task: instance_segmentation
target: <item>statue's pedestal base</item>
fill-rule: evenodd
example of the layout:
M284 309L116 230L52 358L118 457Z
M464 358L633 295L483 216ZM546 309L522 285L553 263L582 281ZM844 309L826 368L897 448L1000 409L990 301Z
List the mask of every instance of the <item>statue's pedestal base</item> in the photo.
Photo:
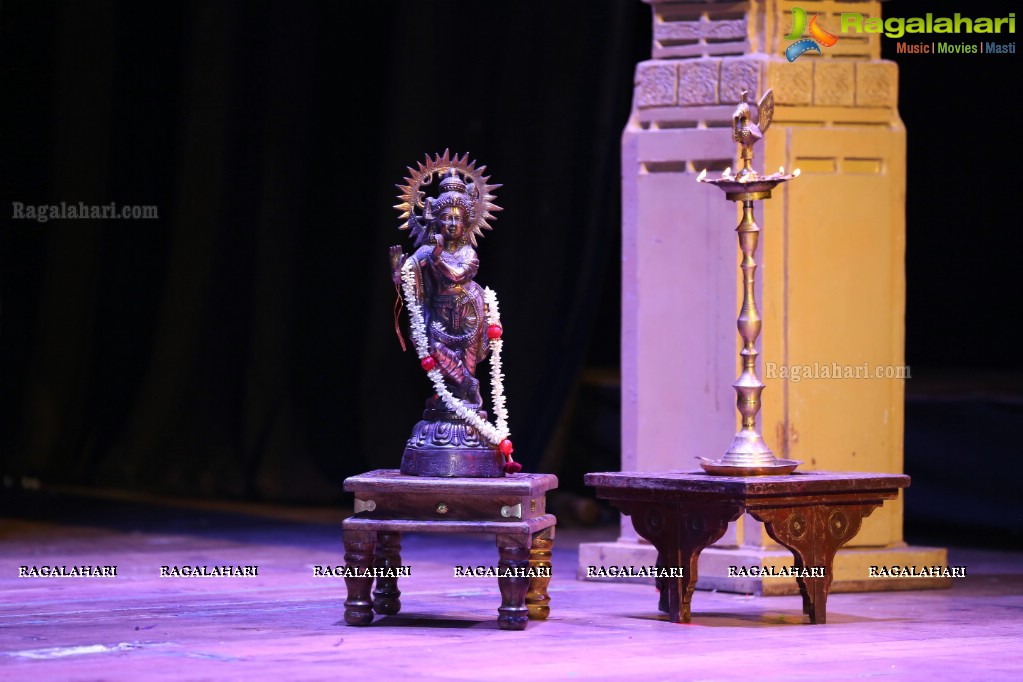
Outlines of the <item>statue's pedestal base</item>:
M416 424L404 450L400 468L401 474L409 476L476 478L499 478L505 475L505 458L498 450L485 444L475 429L451 412L435 410L428 407L423 414L424 419ZM477 413L486 421L487 413L481 410Z
M403 475L429 477L492 478L504 477L505 473L504 467L505 459L499 452L492 448L484 447L473 449L428 449L407 447L403 455L400 470Z
M871 567L913 567L947 566L947 549L901 545L892 547L840 549L834 559L831 592L859 592L950 588L952 578L901 578L869 577ZM799 594L799 588L794 577L759 577L730 575L730 567L758 567L774 566L779 569L792 565L792 553L784 548L775 549L744 547L711 547L702 550L699 557L696 589L769 596ZM650 566L656 563L657 551L650 543L620 539L614 542L580 544L577 577L582 580L654 584L654 578L587 577L588 567L615 566Z

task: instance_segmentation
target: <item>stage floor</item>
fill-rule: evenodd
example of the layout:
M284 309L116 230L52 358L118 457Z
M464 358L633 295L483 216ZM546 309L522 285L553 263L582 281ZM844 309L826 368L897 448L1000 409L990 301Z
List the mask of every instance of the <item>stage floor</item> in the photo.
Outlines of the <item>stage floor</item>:
M950 547L949 564L968 566L968 577L955 580L952 590L830 595L826 626L803 625L800 597L762 597L698 591L694 597L692 625L671 624L657 610L657 592L648 585L576 581L578 542L614 539L617 529L559 529L554 551L551 617L520 632L500 631L495 618L500 599L495 578L454 577L453 564L496 566L497 554L491 537L408 535L402 553L412 575L400 580L402 612L360 628L343 625L345 589L342 578L314 576L314 567L342 565L341 510L190 503L35 493L6 494L0 524L0 677L9 680L284 680L395 679L440 680L578 679L593 680L837 680L871 678L950 680L1023 680L1023 554ZM19 577L20 568L116 564L116 577ZM245 577L160 577L161 566L258 566L258 575Z

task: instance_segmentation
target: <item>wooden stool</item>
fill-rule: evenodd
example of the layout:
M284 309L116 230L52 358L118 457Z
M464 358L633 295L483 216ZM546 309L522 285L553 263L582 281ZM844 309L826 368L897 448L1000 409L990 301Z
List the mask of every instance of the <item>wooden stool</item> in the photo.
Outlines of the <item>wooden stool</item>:
M826 603L832 579L833 559L839 547L853 538L860 530L862 520L886 500L896 498L900 489L909 486L910 478L901 474L812 472L752 477L716 476L701 472L618 472L585 474L585 484L596 487L597 497L607 499L625 515L631 515L636 532L658 549L658 565L683 568L683 576L657 582L662 587L660 610L667 612L671 622L690 622L690 605L697 579L697 564L700 551L723 536L730 522L735 521L744 511L765 524L768 535L793 553L795 569L818 569L796 578L803 600L803 610L813 625L826 623Z
M497 572L512 574L496 578L502 599L498 620L501 630L525 630L528 619L543 620L549 615L548 587L556 518L545 511L545 492L557 487L557 477L549 474L515 474L500 478L434 478L402 475L398 470L378 470L345 479L344 490L355 493L355 515L343 521L347 591L345 622L350 625L369 625L375 614L394 615L401 609L396 572L385 570L401 567L400 544L402 532L459 533L495 533L499 556ZM546 577L525 577L526 572L547 573ZM348 569L355 573L371 573L369 577L347 575ZM373 578L371 569L390 575Z

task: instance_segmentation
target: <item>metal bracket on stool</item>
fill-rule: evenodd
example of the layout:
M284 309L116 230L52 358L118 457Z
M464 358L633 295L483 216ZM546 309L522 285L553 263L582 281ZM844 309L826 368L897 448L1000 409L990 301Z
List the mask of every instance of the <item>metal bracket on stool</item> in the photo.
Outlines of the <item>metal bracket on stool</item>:
M522 518L522 504L520 503L513 506L502 506L501 511L501 516L506 518L511 517Z
M355 499L354 504L354 512L359 513L363 511L373 512L376 508L376 502L373 500L367 500Z

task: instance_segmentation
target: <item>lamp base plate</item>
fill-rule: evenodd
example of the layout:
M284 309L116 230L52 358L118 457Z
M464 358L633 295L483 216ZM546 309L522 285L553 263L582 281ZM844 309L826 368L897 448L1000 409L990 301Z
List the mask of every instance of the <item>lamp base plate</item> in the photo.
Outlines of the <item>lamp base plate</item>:
M776 459L772 462L746 466L742 465L726 464L719 460L713 460L701 457L696 457L700 461L700 465L708 474L726 476L748 476L781 475L792 473L803 461Z

